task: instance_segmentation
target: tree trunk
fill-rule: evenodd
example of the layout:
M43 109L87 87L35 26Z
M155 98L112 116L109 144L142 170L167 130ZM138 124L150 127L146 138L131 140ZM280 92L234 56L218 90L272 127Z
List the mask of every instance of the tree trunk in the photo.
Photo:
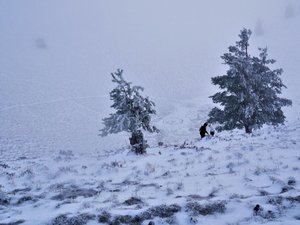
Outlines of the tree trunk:
M245 125L245 132L248 133L252 133L252 127L248 125Z
M132 132L132 136L129 140L132 147L132 150L137 154L142 154L146 153L146 149L148 146L146 142L143 137L143 133L139 130L138 131Z

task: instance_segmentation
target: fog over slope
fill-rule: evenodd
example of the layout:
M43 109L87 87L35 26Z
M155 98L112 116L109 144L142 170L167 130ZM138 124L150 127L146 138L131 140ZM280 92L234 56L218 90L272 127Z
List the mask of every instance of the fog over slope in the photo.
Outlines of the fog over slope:
M254 30L251 42L253 55L257 46L268 46L270 55L279 62L274 66L284 68L283 81L289 88L283 93L294 100L300 84L298 76L300 69L300 33L299 29L300 13L300 3L296 1L276 0L257 0L253 1L237 0L223 1L219 0L205 1L154 0L150 1L131 0L127 1L115 0L106 1L100 0L81 1L77 0L44 0L8 1L0 0L0 118L2 129L0 133L1 137L9 139L19 137L25 134L30 137L50 139L59 147L63 143L72 143L69 147L85 148L99 142L97 134L101 118L107 115L110 105L108 93L112 88L110 73L119 68L124 68L126 79L146 88L145 93L158 102L158 107L164 106L172 99L188 100L192 98L198 98L205 101L215 90L210 81L211 76L223 74L226 70L220 57L238 39L237 34L244 27ZM199 108L203 107L199 101Z
M14 78L38 81L42 84L46 82L50 90L42 89L50 98L54 95L61 94L68 97L73 95L106 94L110 89L110 72L118 68L124 68L128 79L145 86L150 95L174 97L190 97L194 95L205 94L210 84L210 77L220 73L225 70L221 63L219 56L226 51L228 46L236 41L239 30L243 27L254 29L259 19L265 31L265 35L258 37L253 36L251 42L256 49L256 43L270 46L270 53L283 64L284 58L297 62L300 58L292 58L284 45L285 35L288 31L293 44L293 49L299 46L294 41L299 41L299 34L295 34L296 27L286 30L292 20L299 19L299 3L294 0L294 18L287 20L285 16L285 9L290 1L281 0L271 1L194 1L184 2L176 0L170 1L88 1L29 1L1 1L0 14L1 48L1 56L0 67L2 73L13 73ZM44 49L37 43L42 40L45 44ZM31 85L32 92L40 88ZM199 91L202 87L204 91Z

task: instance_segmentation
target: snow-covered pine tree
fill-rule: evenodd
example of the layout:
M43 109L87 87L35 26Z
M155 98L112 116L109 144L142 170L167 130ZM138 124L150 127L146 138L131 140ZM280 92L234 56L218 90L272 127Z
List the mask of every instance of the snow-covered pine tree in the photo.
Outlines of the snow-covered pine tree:
M226 75L213 77L211 82L224 90L211 96L213 102L222 105L222 110L216 107L211 110L209 114L209 122L214 123L219 123L218 130L231 130L237 128L245 128L246 133L252 133L253 128L259 128L264 124L278 125L284 123L285 117L281 108L284 106L288 106L292 105L292 101L288 99L278 97L283 87L286 88L279 77L283 71L282 69L271 70L268 65L276 63L274 59L268 59L267 48L259 49L260 52L259 57L252 57L248 52L249 40L252 31L244 28L239 35L240 41L236 42L236 46L229 46L229 53L226 53L221 57L229 68Z
M140 91L145 90L139 86L135 86L131 87L131 83L124 80L123 75L123 70L118 69L115 73L111 73L112 77L112 82L116 83L117 87L113 89L110 93L110 99L114 102L112 106L110 106L116 110L115 114L110 114L109 118L103 118L104 128L100 130L101 132L101 136L105 136L112 133L116 133L124 131L131 133L130 143L133 151L137 154L141 154L146 153L147 143L143 136L142 130L150 132L158 132L158 129L150 124L151 122L151 115L156 113L154 108L155 104L146 97L141 96Z

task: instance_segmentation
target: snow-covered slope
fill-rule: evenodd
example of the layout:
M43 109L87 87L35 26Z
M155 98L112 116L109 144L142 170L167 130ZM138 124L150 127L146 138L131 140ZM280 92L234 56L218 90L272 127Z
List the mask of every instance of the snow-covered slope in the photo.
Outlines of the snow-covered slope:
M298 224L300 217L300 175L299 171L300 125L300 117L294 118L285 125L277 128L265 127L251 135L247 135L242 131L222 132L213 137L201 140L196 136L188 138L187 129L197 134L197 128L194 124L206 111L197 111L197 103L178 103L160 119L158 117L156 122L166 129L160 136L147 136L151 146L146 155L138 156L129 151L128 146L124 144L122 148L116 149L108 148L104 151L90 150L84 153L66 149L52 149L52 153L34 154L28 150L35 146L23 145L15 140L2 140L1 144L12 152L1 152L0 175L1 190L0 197L1 223L23 221L24 225L53 223L51 224L98 224L100 220L104 225L107 218L115 225L118 220L131 224L148 224L151 220L158 224L281 224ZM256 214L253 210L258 203L262 209ZM300 110L300 104L298 100L294 104L294 109ZM139 218L140 223L134 222L133 217Z
M151 219L157 224L299 224L300 140L299 96L300 46L300 6L298 1L272 0L256 1L191 1L187 3L177 0L164 1L154 0L149 2L137 0L127 1L92 1L66 0L37 1L33 0L19 1L0 1L0 216L0 224L42 225L47 224L98 224L106 220L116 224L121 221L131 224L148 224ZM287 121L286 125L275 128L267 126L251 135L244 135L243 131L223 132L210 139L199 140L198 128L207 118L207 114L213 105L208 97L216 91L209 81L212 76L223 74L226 69L219 58L237 39L237 35L243 26L254 30L251 40L252 54L257 46L267 46L271 57L278 61L274 66L284 68L282 79L288 88L282 93L293 101L293 107L286 109ZM134 156L128 149L128 134L122 133L102 138L98 136L102 118L111 112L108 92L112 89L109 73L119 67L124 68L124 76L135 84L145 87L146 93L157 104L157 115L153 121L162 132L158 134L145 134L149 144L148 155ZM257 21L261 21L262 32L257 32ZM253 209L258 204L264 209L255 213ZM134 219L120 215L140 216ZM290 4L293 8L292 12L288 10Z
M64 0L38 1L33 0L13 1L0 1L0 101L0 137L42 152L54 149L67 149L78 152L85 152L91 149L104 150L111 145L111 141L119 137L100 139L97 135L101 125L101 121L110 111L109 92L113 87L109 73L120 67L124 69L124 75L127 80L144 87L147 95L156 102L160 118L166 108L172 108L177 100L199 98L198 109L202 110L216 89L211 83L210 78L224 73L226 69L219 57L238 39L237 35L243 26L254 30L251 40L251 50L254 55L257 46L267 46L271 57L279 61L274 66L285 69L282 78L288 89L284 91L284 95L293 100L297 100L300 81L298 74L300 67L299 60L300 32L298 28L300 19L299 1L290 1L294 9L292 16L286 19L285 13L288 3L284 0L278 0L275 4L272 0L244 2L237 0L223 1L195 1L185 4L178 0L162 3L158 0L149 2L133 0L126 4L116 0L107 2L94 0L89 2ZM259 35L255 32L258 19L260 19L263 33ZM122 137L117 143L116 147L121 147L127 139ZM195 126L204 121L199 120ZM190 131L189 136L196 135ZM4 146L3 151L8 152Z

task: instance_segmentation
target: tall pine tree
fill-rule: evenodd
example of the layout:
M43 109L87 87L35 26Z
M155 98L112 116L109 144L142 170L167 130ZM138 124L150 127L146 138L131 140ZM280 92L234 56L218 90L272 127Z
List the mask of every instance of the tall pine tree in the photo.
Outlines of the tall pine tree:
M231 130L237 128L244 128L247 133L252 133L253 128L259 128L264 124L278 125L284 123L285 117L281 108L284 106L288 106L292 105L292 101L287 99L278 97L281 93L281 89L286 87L282 82L279 76L283 73L283 69L277 69L273 70L268 67L276 62L272 59L268 59L267 48L259 48L260 53L258 57L253 57L248 53L249 43L249 39L251 35L251 31L244 28L239 35L240 39L235 46L229 46L229 52L220 57L224 60L224 62L229 68L226 75L213 77L212 83L219 86L223 91L215 94L211 97L213 102L221 105L222 109L216 107L211 110L209 114L209 122L214 123L219 123L218 130Z
M125 81L122 75L124 71L118 69L117 72L111 73L112 77L112 81L118 85L110 93L110 99L114 102L112 106L110 106L116 110L115 114L110 114L109 118L103 118L104 128L100 130L101 132L101 136L105 136L112 133L116 133L124 131L131 133L130 143L134 152L138 154L142 154L146 152L147 145L146 141L143 136L142 130L150 132L158 132L158 129L150 124L151 122L151 115L156 113L153 107L155 106L154 102L150 101L148 97L144 97L139 93L144 89L139 86L131 86L131 83Z

